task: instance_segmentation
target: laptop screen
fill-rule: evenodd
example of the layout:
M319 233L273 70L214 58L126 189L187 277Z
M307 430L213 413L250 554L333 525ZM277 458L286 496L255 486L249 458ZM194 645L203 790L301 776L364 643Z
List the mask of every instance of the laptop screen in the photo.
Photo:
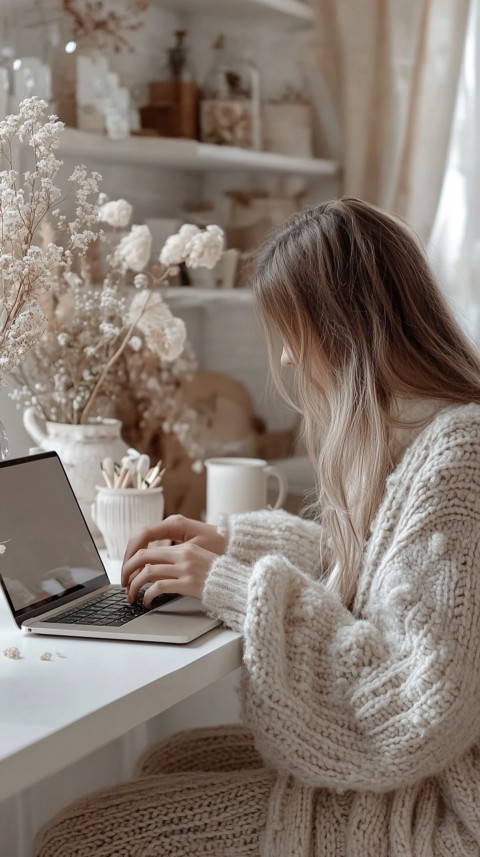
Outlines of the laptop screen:
M0 580L17 620L45 605L57 606L54 602L76 592L80 594L110 583L91 535L57 453L45 453L0 463Z

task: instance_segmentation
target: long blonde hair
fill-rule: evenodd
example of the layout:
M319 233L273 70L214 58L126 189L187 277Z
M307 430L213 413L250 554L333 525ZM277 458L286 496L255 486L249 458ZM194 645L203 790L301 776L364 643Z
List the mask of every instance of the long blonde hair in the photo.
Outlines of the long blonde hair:
M293 216L256 254L252 273L255 302L265 330L273 379L282 396L302 415L304 440L317 474L316 498L311 507L321 521L324 543L329 552L331 577L345 604L351 605L355 595L362 556L371 522L384 492L386 478L396 464L393 428L414 425L400 417L397 403L404 399L426 399L457 403L480 402L480 358L455 321L443 297L416 236L403 223L361 200L345 198L316 205ZM295 388L291 396L280 371L279 357L280 342L292 357Z

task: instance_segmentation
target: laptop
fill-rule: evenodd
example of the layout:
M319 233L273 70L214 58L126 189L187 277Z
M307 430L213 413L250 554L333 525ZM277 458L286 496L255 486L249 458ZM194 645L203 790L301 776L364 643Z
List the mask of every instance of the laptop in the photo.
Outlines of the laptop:
M26 633L180 644L188 643L220 624L220 620L207 616L199 599L173 594L158 596L151 609L144 608L141 598L135 605L127 605L124 588L111 583L79 505L57 453L47 452L0 462L0 541L4 546L0 559L0 583L13 616L19 628Z

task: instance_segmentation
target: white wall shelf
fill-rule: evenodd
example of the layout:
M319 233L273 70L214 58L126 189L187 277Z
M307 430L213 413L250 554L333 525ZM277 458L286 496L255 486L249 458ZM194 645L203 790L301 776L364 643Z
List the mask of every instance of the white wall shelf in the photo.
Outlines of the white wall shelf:
M126 163L195 171L244 170L250 172L275 173L318 176L334 176L338 174L339 168L337 163L326 159L292 157L279 154L255 151L233 147L201 143L193 140L133 136L123 140L111 140L107 136L66 128L61 136L60 157L73 156L86 159L94 158L98 161L107 161L111 163Z
M157 5L175 12L193 14L197 13L203 15L208 12L229 17L265 18L274 15L280 15L289 19L294 23L305 25L314 21L314 11L306 0L239 0L200 0L156 0Z

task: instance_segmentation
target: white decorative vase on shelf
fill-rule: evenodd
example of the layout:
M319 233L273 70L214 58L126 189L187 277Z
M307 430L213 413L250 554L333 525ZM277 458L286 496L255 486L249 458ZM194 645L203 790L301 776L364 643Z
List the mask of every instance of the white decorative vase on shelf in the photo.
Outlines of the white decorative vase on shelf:
M37 446L46 451L57 451L91 532L95 538L99 538L101 534L91 515L91 507L96 495L96 490L100 477L100 464L106 456L118 461L125 455L128 447L121 437L121 421L114 419L104 419L100 421L92 421L82 425L69 424L46 421L41 418L33 408L29 408L24 411L23 420L25 427Z

